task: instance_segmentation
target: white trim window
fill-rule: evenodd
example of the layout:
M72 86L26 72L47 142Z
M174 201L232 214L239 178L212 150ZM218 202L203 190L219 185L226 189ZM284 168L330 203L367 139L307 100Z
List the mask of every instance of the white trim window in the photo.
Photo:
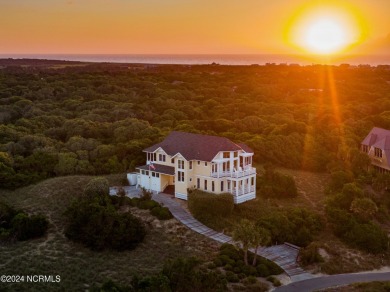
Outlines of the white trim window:
M374 148L374 153L375 157L382 158L382 149L378 148Z
M178 160L178 169L184 169L184 161L182 160Z
M159 161L164 162L166 161L166 156L163 154L159 154Z
M156 161L157 157L157 154L155 153L147 153L147 159L150 161Z
M193 161L189 161L189 169L192 170L193 166Z
M184 178L184 172L182 171L178 171L178 182L184 182L184 181L185 176Z

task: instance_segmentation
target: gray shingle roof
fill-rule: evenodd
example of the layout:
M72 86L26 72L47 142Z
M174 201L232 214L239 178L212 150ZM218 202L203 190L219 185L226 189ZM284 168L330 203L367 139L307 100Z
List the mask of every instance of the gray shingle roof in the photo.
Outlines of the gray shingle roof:
M154 169L149 166L150 165L145 165L137 167L135 168L137 169L148 170L153 171L159 173L170 175L174 175L175 173L175 168L173 167L159 164L153 163L153 166L156 168Z
M361 144L364 145L370 146L381 149L385 152L388 164L390 165L390 130L374 127L362 142Z
M144 152L153 152L161 147L168 155L173 156L179 153L188 161L191 160L210 161L221 151L226 151L251 150L247 145L245 148L236 144L224 137L213 136L182 132L173 131L161 142L145 149ZM253 153L253 149L252 151L248 153Z
M238 143L237 145L241 147L246 153L254 153L253 149L252 149L244 143Z
M362 142L361 144L369 146L373 146L373 145L378 143L383 140L387 140L384 138L389 137L390 137L390 130L374 127ZM385 148L377 147L383 149ZM381 145L383 144L379 144L377 145Z

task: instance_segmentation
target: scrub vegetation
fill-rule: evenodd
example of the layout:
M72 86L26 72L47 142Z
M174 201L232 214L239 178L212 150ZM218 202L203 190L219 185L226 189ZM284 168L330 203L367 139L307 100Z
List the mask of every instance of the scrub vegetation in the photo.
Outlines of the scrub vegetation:
M132 261L133 251L125 251L126 256L117 258L108 250L106 256L96 257L93 252L64 238L65 210L82 195L90 176L109 175L110 185L123 183L123 176L117 176L145 162L142 149L160 141L172 130L224 136L234 141L247 143L255 152L254 161L258 170L257 187L258 199L231 208L231 202L224 201L226 214L206 203L208 199L188 202L191 210L206 225L231 235L242 218L268 231L271 245L287 241L305 248L301 262L316 271L328 273L348 272L376 268L390 263L387 234L390 226L390 175L374 173L369 167L369 159L359 151L359 144L374 126L390 129L390 70L386 67L320 66L294 66L269 64L265 66L221 66L217 64L197 66L109 64L80 64L76 66L53 66L53 62L20 60L13 66L10 60L0 61L0 194L7 204L24 210L29 214L43 214L49 222L47 238L21 242L1 253L3 265L10 272L17 264L23 269L28 269L22 262L36 262L43 252L47 257L39 266L51 266L49 257L69 259L71 268L77 262L82 269L79 283L85 283L87 277L103 284L104 272L98 270L96 279L92 274L92 266L100 266L98 260L112 258L116 264L125 259L134 263L127 271L135 269L160 271L165 258L172 259L172 255L194 254L196 248L182 248L180 239L155 229L147 231L144 241L136 248L139 259ZM126 200L119 196L111 199L113 214L121 208L154 220L163 226L171 224L170 213L147 200ZM153 263L158 262L158 267L152 269L145 247L160 251ZM118 271L107 277L125 284L124 272ZM161 238L157 249L152 247L150 238ZM81 265L77 252L88 256L88 260ZM56 269L70 276L72 271L58 265ZM28 255L22 250L37 249L36 254ZM209 212L197 212L204 206Z
M147 277L159 272L167 261L174 260L179 257L185 258L194 257L201 262L211 262L218 253L218 244L207 238L191 231L175 220L158 220L148 211L125 205L120 207L117 214L112 210L113 218L130 211L133 216L143 223L146 233L144 238L135 249L118 251L114 250L115 246L101 250L92 249L87 245L68 239L65 235L67 224L66 210L75 201L82 200L85 196L86 185L97 179L89 176L69 176L49 179L39 183L12 191L8 190L0 190L0 197L2 201L18 210L20 209L29 214L41 214L46 217L49 222L48 230L45 235L34 239L4 244L0 243L0 269L3 274L10 275L16 274L25 275L58 275L62 278L60 284L56 283L9 283L0 285L0 291L79 291L90 289L95 285L101 285L110 279L119 285L127 286L131 284L132 276ZM121 181L123 175L112 175L106 177L111 185ZM103 224L99 224L89 231L106 229ZM125 237L127 232L122 232Z

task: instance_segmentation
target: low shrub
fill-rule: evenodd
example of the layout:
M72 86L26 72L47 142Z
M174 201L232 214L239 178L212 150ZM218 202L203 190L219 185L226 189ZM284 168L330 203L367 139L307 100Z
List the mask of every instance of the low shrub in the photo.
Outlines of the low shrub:
M239 275L242 274L246 277L251 276L257 276L266 277L270 275L278 275L284 272L277 264L262 257L258 255L256 266L245 265L243 259L244 252L240 249L238 249L234 246L226 243L220 246L220 251L218 257L214 260L214 264L219 267L224 266L226 271L231 271ZM252 263L254 254L248 251L248 262Z
M12 233L11 235L11 231L10 229L0 228L0 241L5 241L10 240Z
M216 263L211 262L213 263L209 263L207 267L209 268L207 269L213 269L217 267L215 264Z
M256 267L251 266L247 265L244 265L242 268L242 272L247 276L255 276L257 273Z
M189 191L188 200L188 205L189 209L194 216L196 218L202 222L206 222L215 220L215 218L222 218L230 216L232 214L234 207L234 202L232 194L220 194L218 195L205 192L198 190Z
M242 268L240 266L236 265L233 269L234 273L238 274L242 272Z
M160 206L159 203L156 202L152 200L141 200L138 204L138 208L147 210L146 209L150 210L156 207L159 207Z
M107 179L102 177L97 177L92 179L91 179L86 186L84 190L83 196L89 200L91 200L95 198L103 198L109 195L109 183Z
M152 195L153 195L151 191L149 191L144 188L142 188L142 193L140 199L142 201L150 201L152 199Z
M306 246L313 240L313 236L319 233L324 227L323 218L318 214L310 210L303 208L290 208L280 211L279 210L259 217L257 224L262 227L270 231L272 242L276 243L285 242L289 242L302 247Z
M80 199L69 206L65 214L67 219L65 231L65 235L71 240L82 243L95 250L102 250L108 248L118 250L134 249L144 239L146 232L142 222L130 213L118 213L115 209L113 205L100 205L96 202L91 202L85 199Z
M225 255L231 259L232 259L236 261L241 259L241 257L238 251L238 249L234 246L230 244L226 244L225 242L220 248L220 255Z
M221 260L224 265L225 265L229 264L233 266L234 264L235 266L235 261L228 256L226 255L219 255L219 259Z
M238 275L239 279L245 279L247 276L243 273L239 273Z
M168 208L166 207L157 206L150 210L150 213L154 216L160 220L168 220L173 218L173 216Z
M319 248L317 244L313 243L310 244L310 245L305 248L301 249L299 253L299 260L302 265L308 265L316 263L320 263L324 261L324 260L318 251Z
M266 198L292 198L297 196L298 194L297 188L293 176L285 175L275 171L273 167L265 166L265 172L263 176L258 176L258 190L260 195Z
M271 275L278 275L283 273L284 272L282 268L277 265L277 264L266 259L262 259L264 260L259 262L266 262L267 267Z
M240 280L238 276L232 272L228 271L227 273L226 271L226 279L230 282L235 283L240 281L238 280Z
M7 229L11 227L10 224L14 216L19 213L19 212L10 206L2 202L0 202L0 227Z
M213 261L216 266L219 267L220 267L224 265L222 261L220 260L222 259L217 258L215 259L213 260L215 261Z
M277 287L281 286L281 282L276 278L272 276L270 276L266 278L267 280L268 281L272 283L275 287Z
M267 266L268 265L263 264L259 264L256 268L257 272L257 275L260 277L267 277L271 274Z
M228 264L227 263L224 267L225 271L233 271L233 269L232 265Z
M226 281L222 275L218 272L206 270L199 267L200 261L194 258L178 258L174 260L170 260L165 263L161 273L164 276L169 279L169 283L170 291L183 291L194 292L203 291L207 292L216 291L226 291ZM156 290L149 290L145 289L144 291L158 291Z
M29 216L24 213L19 213L12 219L11 224L12 228L12 232L16 237L17 239L22 241L42 236L47 232L49 221L42 215L35 215Z
M257 281L256 277L252 276L250 276L246 278L243 282L245 284L253 284L257 283Z
M374 223L370 223L366 224L355 224L351 230L344 235L345 241L358 248L365 251L376 254L386 251L388 247L389 240L386 232L378 225Z
M111 205L112 204L117 207L119 207L121 199L120 197L116 195L114 195L110 196Z
M14 239L22 241L43 236L46 232L48 228L49 222L44 215L32 215L30 216L22 211L18 211L8 205L4 203L0 203L0 240L14 240Z
M135 198L131 198L131 204L129 201L130 205L131 206L138 207L138 205L140 202L140 198L134 197Z
M371 222L365 223L360 223L355 216L346 210L345 210L328 205L326 209L328 219L336 236L340 237L346 244L374 254L385 252L388 248L388 238L384 229L375 223Z

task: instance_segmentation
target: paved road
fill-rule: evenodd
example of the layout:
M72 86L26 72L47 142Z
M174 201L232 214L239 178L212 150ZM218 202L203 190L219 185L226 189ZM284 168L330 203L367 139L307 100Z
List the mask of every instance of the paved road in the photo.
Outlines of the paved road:
M385 272L383 273L364 273L342 274L319 277L292 283L285 286L280 287L274 290L274 292L309 292L321 289L337 286L342 286L358 282L386 281L390 281L390 272Z
M297 254L298 256L299 249L287 244L283 244L262 248L258 250L257 254L274 262L280 266L290 277L292 281L298 281L314 277L313 275L308 273L301 268L299 266L296 262ZM197 220L178 203L168 195L161 193L159 194L154 194L152 198L158 202L169 208L174 217L183 224L194 231L204 235L221 243L233 243L232 238L224 234L209 228Z

